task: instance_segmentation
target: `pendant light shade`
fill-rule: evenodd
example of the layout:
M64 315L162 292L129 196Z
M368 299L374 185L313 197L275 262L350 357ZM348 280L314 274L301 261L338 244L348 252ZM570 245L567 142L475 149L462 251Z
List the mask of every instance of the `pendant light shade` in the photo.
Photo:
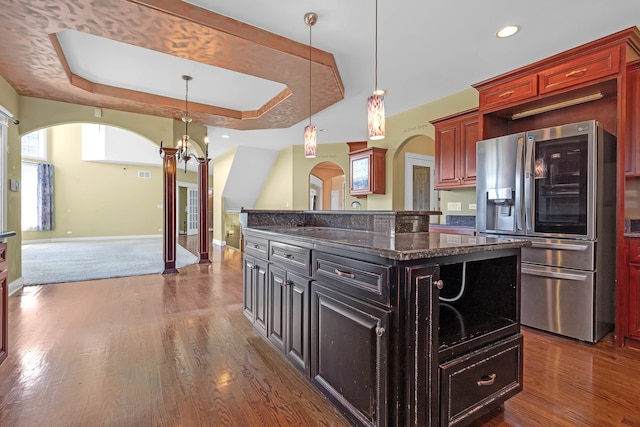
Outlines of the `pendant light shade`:
M378 2L376 0L375 5L375 88L372 95L368 99L368 137L372 140L379 140L385 138L385 120L384 97L385 91L378 88Z
M368 127L369 139L374 140L384 139L385 135L385 120L384 97L383 95L372 94L368 99Z
M304 129L304 149L306 158L315 158L317 153L317 131L315 125L309 124Z
M316 23L318 18L316 13L309 12L304 15L304 20L309 28L309 124L304 129L304 150L306 158L315 158L317 153L317 134L316 127L311 123L312 97L312 90L311 85L312 81L311 77L312 65L311 57L312 51L312 43L311 32L312 26Z

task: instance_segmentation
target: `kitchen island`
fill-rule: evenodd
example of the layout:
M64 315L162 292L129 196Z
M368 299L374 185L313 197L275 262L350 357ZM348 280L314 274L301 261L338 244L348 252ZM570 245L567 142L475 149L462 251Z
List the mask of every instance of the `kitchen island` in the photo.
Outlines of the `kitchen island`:
M427 232L424 225L406 227L409 213L392 216L386 231L319 226L307 217L297 224L283 214L281 224L252 221L250 210L243 231L244 236L243 311L254 327L355 424L368 426L407 425L464 425L501 404L522 389L522 336L520 332L520 248L531 244L526 241ZM353 223L353 216L341 219Z

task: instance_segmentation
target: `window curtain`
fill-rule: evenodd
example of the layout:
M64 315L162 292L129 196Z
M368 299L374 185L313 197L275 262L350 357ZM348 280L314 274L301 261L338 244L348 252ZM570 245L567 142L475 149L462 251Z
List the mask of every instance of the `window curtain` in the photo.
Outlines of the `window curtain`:
M54 202L53 179L53 165L39 162L37 170L37 231L46 231L54 229Z

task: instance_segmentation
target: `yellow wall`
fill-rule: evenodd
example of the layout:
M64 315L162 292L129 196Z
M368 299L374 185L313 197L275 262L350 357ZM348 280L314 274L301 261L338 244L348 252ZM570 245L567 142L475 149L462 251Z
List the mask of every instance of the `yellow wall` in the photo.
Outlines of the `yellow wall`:
M128 165L100 162L90 162L82 161L82 124L67 124L48 128L48 162L54 165L54 231L23 231L23 240L57 239L87 237L154 235L162 234L163 223L163 174L162 167ZM193 183L197 182L197 175L191 171L186 174L178 170L179 180ZM151 179L138 179L138 170L151 171Z
M288 210L293 209L293 147L291 146L280 151L255 203L254 209L277 210Z
M237 148L234 148L214 159L213 164L213 169L214 173L213 178L214 198L213 203L214 207L213 226L213 240L219 242L224 242L224 232L225 228L224 221L224 214L225 210L224 201L222 197L229 173L232 167Z
M393 160L392 177L392 210L404 210L405 172L405 153L412 153L430 156L434 156L434 140L424 135L416 135L405 141L395 152Z
M10 284L22 276L21 236L20 232L21 228L21 193L17 192L7 191L7 222L6 231L15 231L17 235L8 239L8 255L9 273L8 282ZM7 174L7 179L21 180L21 148L19 131L19 127L9 122L8 133ZM0 77L0 104L14 115L17 119L21 120L22 118L19 113L19 97L16 92L12 89L2 77Z

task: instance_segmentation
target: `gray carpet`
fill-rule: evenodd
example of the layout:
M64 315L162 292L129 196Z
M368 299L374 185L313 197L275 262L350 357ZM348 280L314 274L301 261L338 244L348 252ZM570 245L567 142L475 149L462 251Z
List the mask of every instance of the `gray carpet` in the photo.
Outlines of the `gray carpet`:
M24 244L22 248L23 264L23 279L25 285L36 285L97 279L161 273L164 269L163 247L162 238L146 238L142 239L131 239L69 242ZM198 262L198 257L177 244L176 268L180 268Z

